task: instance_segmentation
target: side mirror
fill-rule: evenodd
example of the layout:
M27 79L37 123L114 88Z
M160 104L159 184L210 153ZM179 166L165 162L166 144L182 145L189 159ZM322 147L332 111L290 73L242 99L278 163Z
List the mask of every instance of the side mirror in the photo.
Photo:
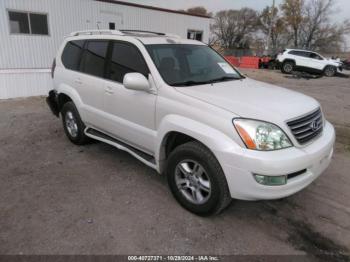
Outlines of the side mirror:
M150 89L150 85L148 81L145 76L139 73L128 73L124 76L123 83L124 87L131 90L144 91L149 91Z

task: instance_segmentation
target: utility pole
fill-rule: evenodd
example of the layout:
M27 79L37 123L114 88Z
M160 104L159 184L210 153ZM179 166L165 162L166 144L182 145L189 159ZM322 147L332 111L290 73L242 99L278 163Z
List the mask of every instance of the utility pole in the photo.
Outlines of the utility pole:
M270 42L271 38L272 28L274 24L274 16L275 4L275 0L273 0L272 7L272 9L270 11L270 23L269 30L266 43L266 55L269 55L270 49Z

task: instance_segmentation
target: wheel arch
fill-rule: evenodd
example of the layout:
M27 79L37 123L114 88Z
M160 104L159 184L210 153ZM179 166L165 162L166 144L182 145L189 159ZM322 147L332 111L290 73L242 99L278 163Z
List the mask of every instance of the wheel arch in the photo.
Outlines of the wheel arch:
M296 66L296 60L291 58L287 58L285 59L280 63L283 64L287 62L291 62L295 64Z
M80 109L83 104L79 95L77 91L68 85L62 84L57 89L57 94L58 100L57 100L59 108L60 111L65 103L69 101L72 101L75 105L79 113L80 114L81 114Z
M156 145L155 155L158 165L158 169L159 173L163 173L166 165L167 158L172 151L178 146L189 141L196 141L200 143L210 150L220 163L220 161L217 156L216 152L233 146L240 147L235 141L222 132L204 124L185 117L174 115L172 115L165 118L159 126Z

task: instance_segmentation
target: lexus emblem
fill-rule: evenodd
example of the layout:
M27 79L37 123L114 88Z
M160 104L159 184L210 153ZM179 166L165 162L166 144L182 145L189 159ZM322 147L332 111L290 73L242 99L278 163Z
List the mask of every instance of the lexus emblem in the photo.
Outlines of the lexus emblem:
M311 131L315 131L319 129L321 123L319 123L319 122L315 120L316 121L313 121L310 125L311 129L313 130Z

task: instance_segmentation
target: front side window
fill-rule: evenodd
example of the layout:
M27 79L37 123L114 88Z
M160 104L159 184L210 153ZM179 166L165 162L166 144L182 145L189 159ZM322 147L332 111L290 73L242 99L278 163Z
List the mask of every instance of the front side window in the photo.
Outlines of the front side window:
M10 34L22 34L43 35L49 35L48 23L47 16L46 14L42 14L26 12L8 11L9 16Z
M108 46L109 42L107 41L89 41L87 43L83 53L83 55L80 67L80 71L87 74L103 78L105 75L106 59Z
M315 53L310 53L310 58L318 60L323 60L323 58L319 55Z
M61 59L63 64L66 68L71 70L75 70L75 71L79 69L79 65L82 52L85 41L81 40L77 40L79 41L71 41L67 43L63 51Z
M213 50L207 46L203 45L166 44L159 45L148 45L147 49L163 79L168 84L174 86L186 86L203 84L217 82L228 81L243 78L226 60Z
M109 68L109 72L107 77L112 80L122 83L124 78L125 74L133 72L137 72L142 74L148 77L149 70L141 54L138 49L134 46L129 44L118 42L113 42L113 49Z

